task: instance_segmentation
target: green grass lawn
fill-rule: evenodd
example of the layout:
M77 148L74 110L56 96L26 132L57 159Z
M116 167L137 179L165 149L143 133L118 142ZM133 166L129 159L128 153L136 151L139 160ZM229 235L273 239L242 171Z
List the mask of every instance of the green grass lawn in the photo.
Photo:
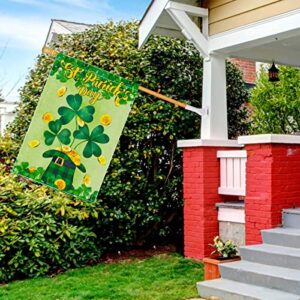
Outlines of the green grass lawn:
M100 264L96 266L72 270L68 271L53 278L46 277L13 282L0 287L0 299L3 300L60 300L64 299L68 300L95 299L126 300L178 300L191 298L197 296L196 287L196 282L203 280L203 269L202 264L186 259L174 254L168 254L156 256L142 260L136 260L107 264Z

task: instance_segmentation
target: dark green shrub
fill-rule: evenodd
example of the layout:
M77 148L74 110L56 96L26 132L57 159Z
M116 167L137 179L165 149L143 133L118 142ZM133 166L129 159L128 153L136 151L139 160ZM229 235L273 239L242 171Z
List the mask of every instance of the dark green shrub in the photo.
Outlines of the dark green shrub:
M242 77L241 73L237 70L235 65L227 61L227 69L226 73L227 81L227 95L228 117L228 126L229 138L237 138L238 136L247 134L249 129L249 121L248 116L249 112L245 105L248 100L248 92L245 87Z

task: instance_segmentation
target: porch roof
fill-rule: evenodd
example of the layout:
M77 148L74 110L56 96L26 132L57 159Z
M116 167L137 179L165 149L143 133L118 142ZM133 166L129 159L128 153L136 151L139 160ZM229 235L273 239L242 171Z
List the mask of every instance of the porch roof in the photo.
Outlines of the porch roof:
M274 61L279 64L295 66L300 67L300 10L298 9L269 18L230 30L219 34L208 36L201 40L193 41L197 48L205 49L206 56L213 54L218 54L227 57L239 57L262 62L270 62ZM153 0L143 18L140 24L139 33L139 43L140 47L144 45L151 34L164 35L184 39L189 39L185 32L189 29L183 26L191 26L183 22L179 26L170 15L167 10L168 5L172 2L194 6L198 8L197 1L191 0ZM185 12L189 15L188 11ZM198 28L200 34L200 28Z

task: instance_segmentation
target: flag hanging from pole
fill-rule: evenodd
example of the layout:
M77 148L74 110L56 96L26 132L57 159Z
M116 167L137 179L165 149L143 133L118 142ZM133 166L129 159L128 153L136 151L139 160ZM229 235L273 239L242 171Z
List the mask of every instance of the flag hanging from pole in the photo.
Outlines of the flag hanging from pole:
M29 179L75 196L85 201L95 201L104 178L135 98L138 91L139 85L126 80L101 69L87 64L79 60L61 54L57 55L28 130L16 161L14 172Z

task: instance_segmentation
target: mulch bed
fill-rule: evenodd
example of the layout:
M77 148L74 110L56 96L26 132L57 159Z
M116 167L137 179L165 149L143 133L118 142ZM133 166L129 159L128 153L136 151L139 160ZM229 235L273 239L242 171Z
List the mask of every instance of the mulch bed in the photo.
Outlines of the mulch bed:
M157 255L171 253L176 251L176 247L172 245L168 245L166 246L155 246L150 249L136 249L125 251L121 251L108 253L102 256L99 262L104 263L113 263L121 261L137 259L143 259Z

